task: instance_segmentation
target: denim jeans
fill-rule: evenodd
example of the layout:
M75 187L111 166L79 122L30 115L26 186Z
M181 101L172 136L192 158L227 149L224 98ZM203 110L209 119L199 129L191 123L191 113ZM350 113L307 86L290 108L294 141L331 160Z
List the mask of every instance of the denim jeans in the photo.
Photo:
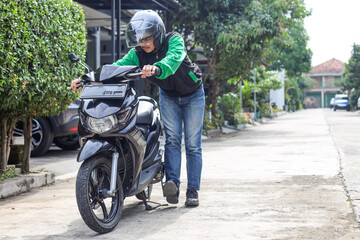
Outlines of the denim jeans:
M193 189L200 190L200 184L202 165L202 155L201 140L205 103L205 97L203 85L192 94L181 97L170 97L164 90L160 89L159 97L161 117L163 122L166 139L165 144L165 163L166 181L173 180L179 187L180 183L181 157L182 128L184 125L184 137L186 156L187 180L188 180L187 189Z

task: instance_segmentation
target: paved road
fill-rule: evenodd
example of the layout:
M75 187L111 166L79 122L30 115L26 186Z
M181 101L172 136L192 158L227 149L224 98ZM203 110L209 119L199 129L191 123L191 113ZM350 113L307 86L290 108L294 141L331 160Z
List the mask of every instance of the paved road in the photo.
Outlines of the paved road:
M181 187L180 203L175 206L164 206L152 211L144 211L143 205L134 198L126 199L124 212L118 227L111 233L104 235L98 235L87 228L79 215L74 194L74 178L56 182L54 186L37 189L22 196L13 197L0 202L0 239L130 239L313 239L360 239L359 225L356 219L357 184L356 177L356 155L360 140L356 137L360 131L360 115L356 113L317 109L297 112L280 117L261 125L218 139L207 141L203 144L204 163L202 188L200 192L200 208L184 208L185 183ZM159 186L154 186L152 201L165 203ZM69 160L61 162L58 167L67 166L65 162L76 161L69 156ZM182 180L186 182L184 173Z
M360 222L359 213L360 215L360 112L351 113L344 111L339 111L335 112L328 110L324 111L326 120L330 128L331 135L333 136L335 145L338 151L341 171L341 174L344 180L344 186L346 187L347 195L350 197L358 222Z

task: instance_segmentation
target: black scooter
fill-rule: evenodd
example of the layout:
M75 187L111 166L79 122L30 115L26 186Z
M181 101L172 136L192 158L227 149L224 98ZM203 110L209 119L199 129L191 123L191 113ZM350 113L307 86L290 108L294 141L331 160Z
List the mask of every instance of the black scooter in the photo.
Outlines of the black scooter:
M164 175L162 157L162 151L159 147L159 136L161 131L160 116L157 104L152 98L142 96L137 98L136 92L128 83L141 74L139 67L129 66L123 66L105 65L94 72L84 65L87 69L87 73L81 78L81 82L77 87L83 87L80 97L81 101L79 109L79 123L78 130L81 148L76 161L82 162L77 175L76 186L76 197L79 210L84 221L91 229L99 233L111 232L117 225L121 216L125 197L135 196L144 202L146 209L153 209L148 203L151 194L152 184L162 182ZM71 62L80 62L78 57L74 53L69 55Z

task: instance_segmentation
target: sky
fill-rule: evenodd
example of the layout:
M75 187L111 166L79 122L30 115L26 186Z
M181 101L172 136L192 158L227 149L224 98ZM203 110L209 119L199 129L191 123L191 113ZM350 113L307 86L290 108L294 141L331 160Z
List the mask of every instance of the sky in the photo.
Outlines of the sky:
M313 51L312 66L316 66L333 58L335 58L343 62L347 63L351 55L353 43L360 44L360 0L304 0L307 10L312 9L312 15L305 19L305 27L310 38L307 46Z

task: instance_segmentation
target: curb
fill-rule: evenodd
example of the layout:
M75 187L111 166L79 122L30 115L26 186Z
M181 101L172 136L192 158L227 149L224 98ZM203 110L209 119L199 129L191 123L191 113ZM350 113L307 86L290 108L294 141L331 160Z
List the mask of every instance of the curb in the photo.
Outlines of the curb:
M5 180L6 181L0 181L0 199L20 194L26 192L27 192L34 188L45 186L51 184L55 182L55 175L56 174L47 172L45 173L41 173L31 174L14 178Z

